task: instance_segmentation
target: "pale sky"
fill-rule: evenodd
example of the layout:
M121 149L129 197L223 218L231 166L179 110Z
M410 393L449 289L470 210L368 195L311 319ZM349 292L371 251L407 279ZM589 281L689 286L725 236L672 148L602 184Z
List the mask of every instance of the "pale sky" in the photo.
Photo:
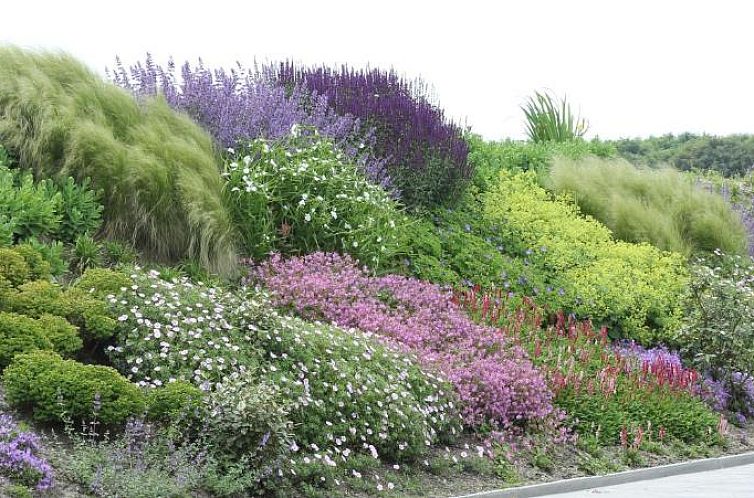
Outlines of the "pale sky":
M433 86L437 99L450 116L489 139L524 137L523 115L519 107L536 88L564 94L591 123L589 136L612 138L688 131L713 134L754 133L754 7L746 0L685 1L643 0L436 1L380 0L367 2L322 0L248 1L147 1L7 0L0 2L0 43L67 51L103 74L118 54L127 63L143 59L147 50L162 64L172 55L178 62L203 58L210 66L250 65L255 61L290 59L299 62L391 67L410 77L421 77Z

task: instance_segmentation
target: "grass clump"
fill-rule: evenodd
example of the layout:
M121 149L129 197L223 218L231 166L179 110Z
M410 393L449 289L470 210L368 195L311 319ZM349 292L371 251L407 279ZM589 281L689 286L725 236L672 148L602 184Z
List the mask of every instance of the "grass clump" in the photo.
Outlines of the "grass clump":
M742 254L746 249L746 232L739 218L721 196L698 187L691 179L672 169L640 169L621 159L608 160L588 157L577 161L560 158L553 161L550 171L550 185L555 192L572 194L581 211L594 217L611 229L617 238L630 242L648 242L662 249L687 254L712 251L718 247L726 252Z
M217 273L230 273L235 263L234 228L222 200L222 184L211 138L187 118L173 112L163 99L153 98L138 102L123 90L104 81L74 58L63 54L27 51L6 46L0 50L0 139L17 158L20 167L32 170L37 177L49 177L64 181L69 175L82 182L89 176L94 188L102 189L105 206L103 233L110 237L130 241L146 255L159 260L176 260L192 256Z

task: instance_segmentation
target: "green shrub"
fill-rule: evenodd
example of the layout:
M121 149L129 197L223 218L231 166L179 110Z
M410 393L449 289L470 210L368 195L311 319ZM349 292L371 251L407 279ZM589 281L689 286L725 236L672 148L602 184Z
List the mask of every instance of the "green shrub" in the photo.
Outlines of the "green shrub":
M146 98L140 103L123 90L106 82L72 57L60 54L30 52L11 47L5 47L0 50L0 140L16 155L20 167L33 170L38 177L50 177L63 181L69 175L80 181L91 178L93 188L102 189L105 206L103 231L106 236L132 242L149 257L174 261L192 256L214 271L225 274L235 267L234 228L222 200L222 186L211 138L188 118L173 112L163 98Z
M715 170L727 177L746 174L754 165L754 135L733 135L721 137L705 135L700 136L689 133L684 133L676 136L671 134L643 139L623 139L612 142L620 155L633 162L653 166L660 164L668 164L682 170Z
M82 272L86 269L101 266L102 262L102 257L101 252L102 248L100 244L94 240L91 236L85 234L77 236L74 242L72 250L72 263L77 271Z
M37 237L56 234L62 218L60 211L61 197L59 193L47 189L45 184L36 184L31 173L10 170L4 167L0 167L0 214L9 222L14 240L23 240L29 237Z
M8 366L16 354L37 350L45 350L56 351L68 356L75 354L83 345L78 333L77 329L60 317L45 315L37 319L14 313L0 312L0 371Z
M49 340L52 345L51 349L65 357L73 357L83 347L83 343L77 328L71 324L64 318L59 316L44 314L36 320L42 334Z
M209 444L217 454L241 458L259 472L264 467L273 468L280 463L279 458L287 453L290 442L290 434L293 428L287 417L288 413L285 401L272 385L249 373L241 374L231 374L221 386L210 394L207 402L210 415L205 433Z
M43 254L32 245L27 243L12 247L14 252L22 256L29 267L29 272L28 277L30 280L43 279L48 279L51 275L51 264L44 258Z
M683 326L675 338L685 356L701 371L708 372L711 377L722 384L731 397L728 407L731 411L754 416L754 264L751 259L728 255L717 251L712 255L698 259L693 263L691 284Z
M68 269L68 264L64 252L64 244L59 241L41 242L35 238L28 238L23 245L28 245L34 249L50 266L50 274L57 277L63 275Z
M719 418L703 401L690 395L672 395L659 391L640 390L626 382L619 382L614 396L606 396L601 392L589 393L583 390L576 393L567 388L557 396L556 403L560 408L564 409L580 434L596 435L603 444L618 444L621 430L625 428L631 435L640 426L651 437L651 432L664 428L668 437L676 438L688 443L710 441L716 437Z
M103 245L106 264L109 266L128 265L136 264L138 258L138 254L130 245L115 241L105 241Z
M41 328L39 323L35 320L19 314L0 312L0 369L7 367L16 354L37 350L52 350L54 346L52 342Z
M85 339L97 341L111 337L118 323L110 315L105 301L79 288L63 289L58 285L48 281L38 280L25 283L17 288L3 294L0 304L8 310L34 317L40 317L46 314L64 317L71 323L77 326Z
M336 251L352 254L366 264L377 266L383 261L389 260L397 250L397 227L402 217L396 204L381 187L370 184L355 164L349 163L343 154L328 140L318 136L292 135L286 139L275 143L260 139L252 142L235 153L226 164L226 195L235 220L242 234L246 253L256 259L262 259L271 253L302 254L318 251Z
M0 277L8 282L12 286L17 286L27 281L30 275L30 268L23 255L10 248L0 248Z
M74 287L100 298L104 298L110 295L116 295L121 292L123 288L127 288L133 285L133 280L126 274L106 268L91 268L86 270L80 278L74 283Z
M46 180L46 186L51 195L59 194L60 202L59 211L62 215L60 224L57 231L56 236L60 241L73 242L78 236L86 234L94 234L100 227L102 220L102 212L104 208L100 201L101 192L96 192L91 189L91 180L85 177L80 185L75 182L73 178L67 177L60 185L56 185L52 180Z
M30 410L35 421L42 422L63 422L67 420L97 420L107 425L123 423L128 417L141 414L145 408L144 396L139 389L111 368L97 365L85 365L72 360L64 360L58 354L48 351L36 351L17 356L3 374L7 402L17 407Z
M188 426L197 425L203 417L204 411L203 401L205 393L190 383L182 381L177 381L149 391L146 399L147 407L147 413L150 419L166 423L182 423Z
M610 325L612 336L628 336L645 342L667 337L678 325L687 278L683 258L679 255L662 252L648 245L615 242L606 227L590 217L581 215L577 206L567 199L553 198L539 186L534 172L518 173L502 171L497 186L484 196L484 215L487 221L501 225L501 236L506 246L521 244L528 248L526 252L527 262L547 281L556 283L564 290L563 303L579 315Z
M617 238L630 242L649 242L662 249L687 254L698 252L710 252L718 247L726 252L743 254L746 250L746 233L740 219L720 196L698 187L691 179L672 169L649 170L636 168L624 160L603 160L595 158L585 158L578 161L555 159L550 170L550 186L555 192L572 194L581 211L594 217L611 229Z

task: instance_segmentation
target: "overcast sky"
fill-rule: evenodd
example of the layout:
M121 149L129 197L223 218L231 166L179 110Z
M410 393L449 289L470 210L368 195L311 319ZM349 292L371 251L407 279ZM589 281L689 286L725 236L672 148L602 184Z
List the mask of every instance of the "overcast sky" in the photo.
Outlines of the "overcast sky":
M172 55L177 61L202 59L214 66L289 58L299 62L392 67L410 77L421 77L433 86L437 99L450 116L488 138L523 138L523 116L519 107L534 89L546 89L564 95L590 120L590 135L611 138L692 131L715 134L754 133L754 8L745 0L686 1L646 0L431 1L387 0L370 1L222 0L189 1L131 0L114 2L5 0L0 7L0 43L68 51L101 73L119 54L125 63L140 60L148 50L161 63Z

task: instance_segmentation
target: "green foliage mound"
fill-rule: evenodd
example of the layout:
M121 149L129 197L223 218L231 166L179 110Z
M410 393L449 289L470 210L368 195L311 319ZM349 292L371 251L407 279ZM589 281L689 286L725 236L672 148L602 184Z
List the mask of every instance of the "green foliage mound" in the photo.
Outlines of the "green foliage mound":
M26 316L13 313L0 312L0 370L6 368L16 354L37 350L46 350L55 351L68 356L76 353L82 346L82 342L75 327L62 318L50 315L44 315L37 320Z
M672 169L639 169L624 160L616 159L610 160L588 157L577 161L560 158L553 161L549 177L549 184L555 192L572 194L581 211L594 217L612 230L616 238L630 242L648 242L662 249L687 254L712 251L719 248L726 252L743 254L746 250L746 232L739 216L734 213L722 197L699 187L691 179Z
M613 336L626 336L645 342L663 338L677 327L681 315L682 299L688 280L683 259L680 255L662 252L652 246L614 241L609 229L590 217L581 215L578 207L568 199L554 198L538 184L534 172L517 173L502 171L497 186L484 195L484 215L488 221L501 224L502 237L509 246L522 245L527 248L527 261L550 281L558 282L565 294L566 302L574 302L573 309L578 315L609 325Z
M0 50L0 140L16 155L20 167L32 170L37 177L55 178L63 182L68 175L80 181L90 177L93 187L104 190L104 235L132 242L148 256L162 260L196 259L217 273L229 273L235 265L234 229L223 203L221 191L222 186L211 138L187 118L172 111L163 99L147 99L137 102L123 90L105 82L73 57L61 54L28 52L17 48L5 47Z
M297 132L277 142L258 139L239 149L227 162L225 175L227 179L225 190L233 216L241 232L247 255L259 260L274 252L293 254L304 254L317 251L336 251L351 254L366 264L377 266L397 252L397 228L403 218L397 205L382 188L370 183L357 166L336 149L333 143L325 137L302 135Z
M97 365L87 365L71 360L64 360L58 354L48 351L35 351L17 356L13 362L5 371L3 377L7 401L14 406L31 411L33 419L39 422L58 422L86 420L90 421L96 419L107 425L122 423L129 417L143 413L145 406L144 396L138 388L111 368Z

